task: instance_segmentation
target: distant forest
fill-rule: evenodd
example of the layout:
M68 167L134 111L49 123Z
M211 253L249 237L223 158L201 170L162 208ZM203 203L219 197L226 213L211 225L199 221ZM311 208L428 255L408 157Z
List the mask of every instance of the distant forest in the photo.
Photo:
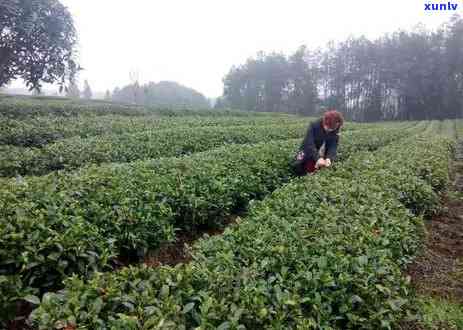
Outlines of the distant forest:
M167 81L162 81L158 83L151 82L146 84L141 85L137 82L128 85L122 88L116 88L111 95L108 91L106 98L117 102L130 103L148 106L163 107L188 108L210 108L210 104L206 97L193 89L183 86L175 82Z
M352 37L343 42L337 43L331 42L323 49L312 50L305 46L300 47L294 54L288 56L278 53L265 54L261 52L254 58L249 58L245 64L232 67L224 79L224 93L216 104L216 108L229 107L253 111L287 112L308 115L315 115L328 108L335 108L343 112L348 119L360 121L441 119L463 117L463 19L457 15L434 31L428 30L420 24L410 31L399 31L385 35L375 40L370 40L365 37Z

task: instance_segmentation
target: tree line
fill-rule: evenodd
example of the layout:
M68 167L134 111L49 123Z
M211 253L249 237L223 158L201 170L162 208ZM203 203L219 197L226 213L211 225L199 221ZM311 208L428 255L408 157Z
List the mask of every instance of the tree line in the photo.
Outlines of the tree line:
M323 49L309 49L305 46L300 47L295 53L288 56L278 53L265 54L261 52L241 65L232 67L224 79L224 92L215 107L231 107L254 111L287 112L305 115L315 115L329 108L335 108L344 113L348 119L360 121L441 119L463 117L463 19L457 14L447 22L434 31L427 30L424 26L418 25L410 31L401 30L390 34L386 34L375 40L370 40L365 37L351 37L340 43L329 42Z
M141 84L136 81L120 88L116 87L112 92L107 90L104 95L104 99L108 101L123 103L157 107L180 108L200 108L207 109L211 106L208 100L205 96L193 89L184 86L175 82L167 81L162 81L158 83L152 82L145 84ZM80 91L74 80L67 89L66 96L70 98L78 98L91 99L93 95L92 89L86 79L84 82L84 91Z
M307 115L315 115L328 108L335 108L343 112L348 119L362 121L388 120L392 119L409 120L455 118L463 116L463 19L456 15L432 32L420 24L410 31L400 30L373 40L363 37L352 37L340 43L329 42L325 48L313 49L303 46L289 56L278 53L265 54L261 52L241 65L233 66L223 80L224 86L223 96L216 102L216 107L229 107L253 111L286 112ZM0 4L0 89L15 79L23 79L29 89L39 92L43 83L58 83L67 96L91 98L92 92L87 82L82 94L77 88L76 75L81 69L76 59L77 36L71 14L58 0L2 0ZM149 83L141 86L134 78L131 85L106 93L106 98L122 102L154 106L209 107L209 103L205 97L196 91L172 82Z
M121 88L115 88L112 94L108 91L106 93L106 98L116 102L129 103L141 105L160 107L191 108L210 108L210 104L206 97L202 94L193 89L184 86L178 83L170 81L150 82L145 84L141 84L136 81L135 82Z

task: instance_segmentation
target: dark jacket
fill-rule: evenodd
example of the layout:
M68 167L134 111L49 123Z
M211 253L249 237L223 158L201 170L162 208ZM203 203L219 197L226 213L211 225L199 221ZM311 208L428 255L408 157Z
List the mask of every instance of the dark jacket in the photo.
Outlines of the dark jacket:
M322 123L322 119L319 119L311 124L308 129L305 137L301 146L300 150L304 152L304 161L311 160L317 161L319 158L319 150L325 142L325 153L324 158L328 158L332 161L336 159L337 150L339 139L339 128L332 132L326 132L323 128Z

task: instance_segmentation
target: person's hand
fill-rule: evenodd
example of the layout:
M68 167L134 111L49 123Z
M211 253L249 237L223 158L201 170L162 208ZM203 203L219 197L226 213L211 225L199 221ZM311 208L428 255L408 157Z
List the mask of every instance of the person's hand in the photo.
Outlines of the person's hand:
M330 167L331 165L332 164L330 159L326 159L325 161L325 165L326 167Z
M317 161L315 166L317 169L322 167L326 166L325 160L323 158L319 158L318 161Z

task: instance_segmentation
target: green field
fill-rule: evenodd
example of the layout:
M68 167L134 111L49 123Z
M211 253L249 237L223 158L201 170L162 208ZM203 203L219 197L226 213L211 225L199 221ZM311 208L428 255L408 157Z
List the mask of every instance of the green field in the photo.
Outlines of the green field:
M341 135L338 158L333 167L311 176L296 179L291 172L291 161L312 118L277 114L234 111L149 109L101 102L81 102L48 98L21 98L0 96L0 329L28 317L31 328L42 329L369 329L393 328L413 310L416 299L403 271L419 252L424 238L424 219L439 211L441 195L450 183L448 166L458 139L463 139L463 120L408 122L346 123ZM184 233L199 234L223 230L219 235L205 235L194 243L185 262L170 266L150 267L144 264L145 256L171 245Z

